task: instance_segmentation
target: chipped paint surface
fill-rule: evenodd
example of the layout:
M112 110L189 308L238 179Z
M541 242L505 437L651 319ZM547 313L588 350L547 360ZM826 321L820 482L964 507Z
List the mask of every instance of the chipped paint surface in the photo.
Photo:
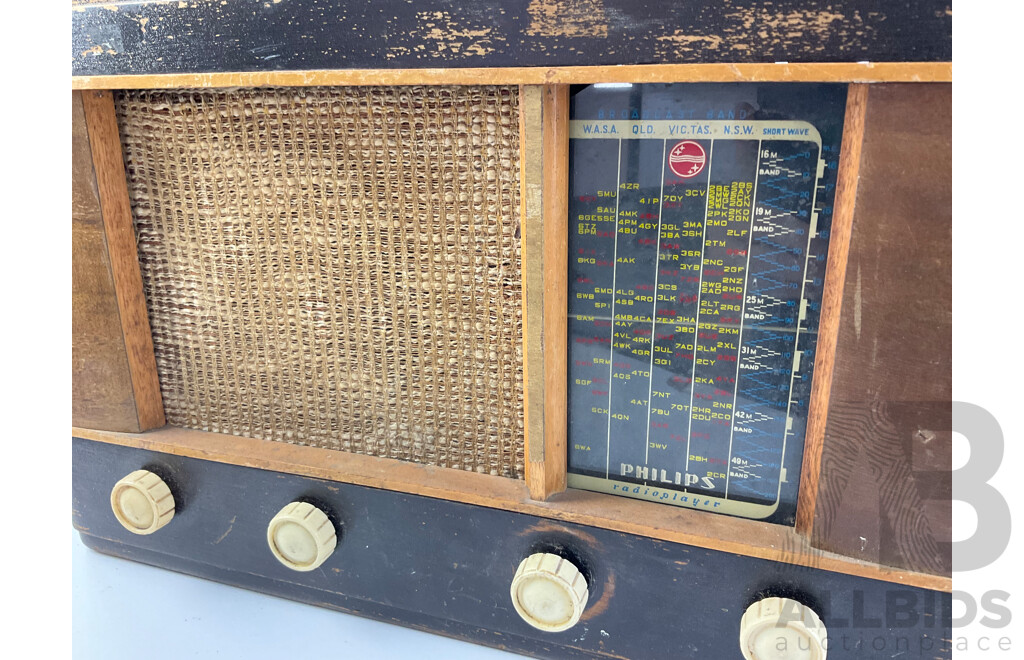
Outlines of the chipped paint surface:
M90 56L97 56L103 54L116 55L117 51L108 47L106 48L102 45L98 44L81 52L81 56L85 57Z
M425 12L420 14L424 21L424 38L436 43L438 54L442 54L449 49L454 55L461 51L467 54L484 55L494 51L491 38L492 29L488 27L475 29L467 27L456 19L448 12Z
M608 37L608 25L603 0L570 0L566 1L550 0L532 0L527 8L530 18L530 25L526 33L533 36L556 37Z
M498 43L504 44L505 39L499 35L494 35L494 29L477 21L468 21L447 11L420 11L416 16L419 27L408 32L409 41L423 40L421 43L394 46L389 49L386 57L390 59L411 55L417 58L430 58L434 59L464 56L485 56L495 52Z
M581 621L591 620L607 611L615 592L615 573L609 573L603 587L603 591L600 599L595 602L589 603L584 613L581 617Z
M230 534L233 529L233 526L236 521L237 516L233 516L229 522L229 525L226 531L218 538L214 541L214 545L218 544L222 541Z
M755 52L773 52L776 58L802 44L812 52L825 52L830 39L838 38L844 44L858 44L874 29L873 22L884 21L886 17L877 12L871 12L867 22L856 9L848 15L834 11L801 10L789 11L775 10L769 6L732 9L725 14L727 21L721 28L719 33L703 34L691 30L675 29L673 33L654 38L660 45L658 51L662 57L670 58L674 55L687 55L700 54L708 50L745 54ZM734 3L727 1L723 5L729 8Z
M701 36L684 34L681 30L676 30L675 34L657 37L658 42L668 42L680 52L699 50L706 48L711 49L718 49L722 44L723 38L717 35Z
M748 38L757 37L767 48L791 47L797 43L806 43L814 50L824 52L829 39L838 37L842 43L856 44L874 30L874 22L886 21L886 16L872 11L872 21L865 21L858 9L846 14L836 11L819 11L814 9L783 11L774 10L768 6L743 9L726 14L726 18L736 21L740 29L748 34Z
M72 63L74 76L184 73L447 67L544 67L700 63L750 63L948 62L951 58L951 7L947 4L924 8L870 0L822 4L801 0L722 0L717 3L636 3L629 0L488 0L457 4L447 0L380 0L374 3L330 2L319 0L213 0L99 1L79 0L72 10ZM273 44L273 52L255 50Z

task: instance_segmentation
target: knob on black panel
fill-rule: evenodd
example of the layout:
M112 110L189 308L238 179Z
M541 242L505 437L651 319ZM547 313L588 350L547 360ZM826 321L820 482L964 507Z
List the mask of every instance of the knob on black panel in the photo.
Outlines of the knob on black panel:
M740 644L744 660L825 660L827 652L826 645L826 628L816 613L810 608L793 599L773 597L760 600L749 607L742 617L740 627Z
M578 622L586 606L589 594L587 581L577 567L570 561L551 553L534 553L520 563L511 585L511 595L514 607L523 620L539 630L550 632L559 632L569 629Z

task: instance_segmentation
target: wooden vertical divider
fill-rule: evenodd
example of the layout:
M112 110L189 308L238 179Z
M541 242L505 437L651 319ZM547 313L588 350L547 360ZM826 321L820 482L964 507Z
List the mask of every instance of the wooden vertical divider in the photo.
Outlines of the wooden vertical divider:
M568 85L521 86L521 88L521 206L524 294L524 347L526 443L526 482L532 499L544 500L566 488L567 322L567 249L568 105Z
M547 85L544 90L543 117L544 151L544 343L546 348L544 362L545 394L545 432L544 496L565 490L567 459L567 377L568 215L569 85Z
M164 426L165 419L153 345L141 275L113 96L109 90L83 91L82 98L106 239L106 244L115 290L140 431Z
M848 91L833 217L830 233L830 242L814 368L814 374L805 439L795 530L802 535L809 536L812 530L818 493L822 454L836 352L841 310L857 191L868 91L868 84L850 84Z
M544 495L544 354L542 342L544 289L543 284L543 150L541 124L543 86L537 85L520 85L520 185L521 256L523 289L524 413L525 441L525 477L531 497L542 499Z

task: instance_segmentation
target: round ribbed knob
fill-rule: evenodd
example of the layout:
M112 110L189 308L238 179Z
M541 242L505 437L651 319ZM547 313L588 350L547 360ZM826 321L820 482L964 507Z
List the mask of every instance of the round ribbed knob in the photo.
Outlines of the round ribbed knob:
M743 615L740 626L740 644L744 660L826 660L826 628L816 613L808 607L792 599L775 597L763 599L750 606Z
M146 470L136 470L117 482L111 492L111 508L118 521L129 531L136 534L145 535L152 533L169 523L175 512L175 503L170 489L164 481L155 474Z
M337 543L335 529L326 513L311 504L304 502L292 502L279 511L269 523L267 531L268 544L275 557L288 568L298 571L310 571L320 567L333 552Z
M523 560L520 564L511 585L511 595L514 607L523 620L532 626L543 631L556 632L567 630L578 622L585 608L589 594L586 580L577 567L569 561L551 553L536 553Z

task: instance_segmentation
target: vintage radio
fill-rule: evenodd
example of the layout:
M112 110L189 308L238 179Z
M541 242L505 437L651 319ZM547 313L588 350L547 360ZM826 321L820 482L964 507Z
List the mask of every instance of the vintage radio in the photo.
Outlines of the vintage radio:
M442 2L320 6L314 1L81 4L73 6L73 389L74 523L95 550L266 592L539 656L749 658L950 657L950 15L941 8L742 2L720 7L640 7L628 2L516 3L458 7Z

